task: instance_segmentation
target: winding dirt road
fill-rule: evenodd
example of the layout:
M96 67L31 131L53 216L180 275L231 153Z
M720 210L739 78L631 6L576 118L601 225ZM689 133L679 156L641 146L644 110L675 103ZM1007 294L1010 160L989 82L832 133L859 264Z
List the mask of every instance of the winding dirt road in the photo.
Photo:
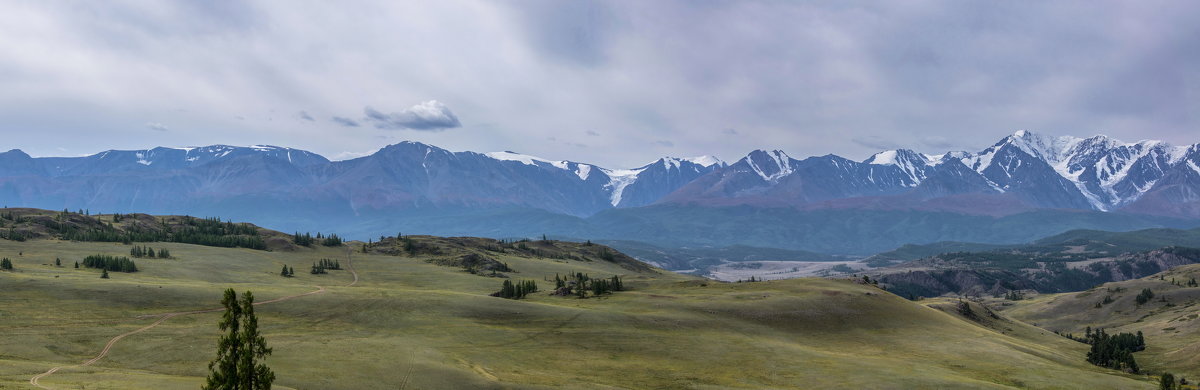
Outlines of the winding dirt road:
M174 317L189 315L222 311L225 308L213 308L192 311L178 312L138 316L137 318L150 318L159 317L156 321L146 326L117 336L109 340L97 356L80 364L54 367L43 373L35 376L30 379L29 383L41 389L52 390L51 388L40 384L40 380L63 369L90 366L106 357L113 346L126 337L146 331L153 328ZM301 297L323 293L327 290L322 286L314 286L318 289L305 293L282 297L254 303L255 306L282 302ZM351 256L352 250L347 248L347 266L353 277L353 281L344 287L351 287L358 283L359 277L353 266Z

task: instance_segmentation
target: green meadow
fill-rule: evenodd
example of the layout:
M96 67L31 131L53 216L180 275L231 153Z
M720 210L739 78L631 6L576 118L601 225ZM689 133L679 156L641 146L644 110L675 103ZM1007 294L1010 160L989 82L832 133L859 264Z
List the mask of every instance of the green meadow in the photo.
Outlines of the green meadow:
M140 273L110 272L111 279L101 279L99 270L73 268L74 262L92 254L128 255L130 245L36 239L23 242L0 240L0 256L11 258L15 269L0 274L0 389L30 389L30 379L54 367L67 367L39 379L39 386L55 389L197 389L203 381L218 338L218 312L180 315L118 341L104 358L87 367L75 366L96 356L113 337L153 324L158 314L216 308L224 288L253 292L259 302L318 290L322 292L256 307L261 328L274 352L267 360L277 375L276 387L288 389L419 389L508 388L654 389L931 388L979 389L1038 388L1136 389L1154 387L1151 379L1093 367L1084 361L1086 346L1038 328L1005 319L982 321L964 318L941 301L912 302L853 280L803 279L748 283L721 283L593 257L595 247L563 242L534 242L554 257L495 252L490 240L450 240L419 236L416 240L439 254L391 255L378 244L366 255L357 241L344 247L282 248L272 251L222 248L170 243L145 243L171 252L172 259L135 259ZM501 273L511 280L536 280L542 291L519 300L491 297L505 279L436 263L467 252L494 257L515 271ZM581 272L597 278L620 274L628 291L585 299L549 295L555 275ZM310 266L322 258L337 259L345 269L310 276ZM295 278L278 275L283 265L295 267Z

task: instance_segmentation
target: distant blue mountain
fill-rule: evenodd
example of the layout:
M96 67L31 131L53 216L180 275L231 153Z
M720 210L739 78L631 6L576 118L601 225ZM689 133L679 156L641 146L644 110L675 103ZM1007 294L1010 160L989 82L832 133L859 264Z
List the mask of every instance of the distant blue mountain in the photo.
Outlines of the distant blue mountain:
M745 245L838 253L862 253L906 244L952 240L990 242L1033 239L1012 229L1051 234L1075 228L1132 229L1159 226L1182 226L1200 220L1200 145L1176 147L1157 141L1126 143L1106 138L1045 137L1022 130L981 151L925 154L903 149L880 152L861 162L831 155L794 159L781 151L756 150L730 165L710 157L684 158L665 157L632 169L612 169L581 162L545 159L513 152L454 152L413 141L390 145L369 156L335 162L308 151L274 146L215 146L102 152L84 157L32 157L18 149L0 153L0 204L50 209L89 209L95 212L181 213L248 220L281 230L331 230L363 238L399 231L456 235L516 236L542 234L616 240L641 240L661 245ZM1035 220L1045 225L1034 229L1002 222ZM966 234L960 230L984 225L988 234ZM805 220L780 220L781 215ZM1053 214L1054 224L1043 220Z

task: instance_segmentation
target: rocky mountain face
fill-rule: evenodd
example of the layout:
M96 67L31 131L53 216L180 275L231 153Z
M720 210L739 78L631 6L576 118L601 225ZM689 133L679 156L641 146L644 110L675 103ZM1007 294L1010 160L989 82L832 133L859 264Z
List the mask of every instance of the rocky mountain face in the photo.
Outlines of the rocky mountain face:
M878 153L860 163L832 155L796 160L779 151L755 151L727 167L696 180L667 197L664 201L685 204L714 205L735 204L849 208L885 203L894 208L958 211L956 204L966 197L981 206L975 211L986 214L1007 214L1034 209L1069 209L1107 211L1119 210L1146 214L1200 217L1198 202L1200 170L1198 146L1174 147L1159 141L1124 143L1102 136L1087 138L1041 136L1027 131L1020 131L979 152L950 152L939 155L920 154L910 150L892 150Z

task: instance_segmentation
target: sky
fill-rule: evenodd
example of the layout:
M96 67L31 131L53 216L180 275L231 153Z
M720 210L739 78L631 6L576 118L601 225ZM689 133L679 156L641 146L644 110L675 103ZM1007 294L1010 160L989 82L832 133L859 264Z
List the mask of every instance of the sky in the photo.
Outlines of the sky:
M1077 2L953 1L458 1L115 1L100 2L16 1L0 5L0 149L18 148L36 156L77 156L112 149L140 149L163 146L271 144L306 149L334 159L354 158L408 139L458 151L510 151L618 168L631 168L664 156L714 155L732 163L753 149L784 150L795 158L832 153L860 160L879 150L903 147L926 153L981 149L1020 129L1051 135L1108 135L1122 140L1159 139L1176 144L1200 143L1200 1Z

